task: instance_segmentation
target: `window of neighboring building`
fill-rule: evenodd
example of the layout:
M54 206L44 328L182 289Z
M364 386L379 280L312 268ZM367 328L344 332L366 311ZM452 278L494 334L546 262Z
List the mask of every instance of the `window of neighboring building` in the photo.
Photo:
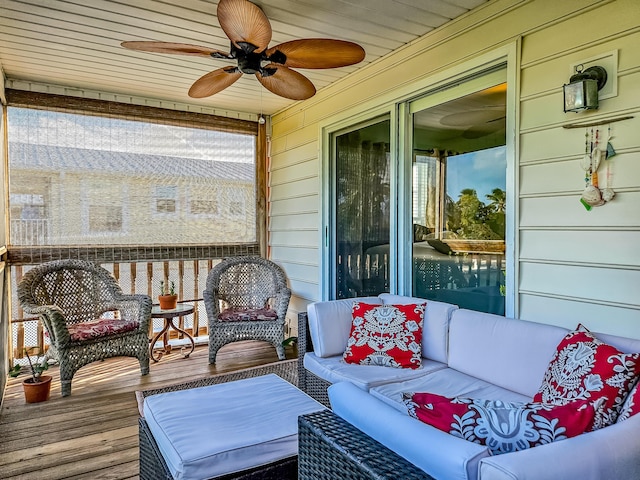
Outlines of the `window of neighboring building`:
M117 233L122 231L123 227L123 216L122 207L111 207L103 205L90 205L89 210L89 230L93 233Z
M194 199L190 201L190 213L193 215L214 215L218 214L218 202L215 200L210 200Z
M176 207L177 201L177 186L156 186L155 191L155 213L162 214L174 214L178 211Z
M232 188L228 188L226 193L227 205L226 212L228 216L233 218L242 217L246 208L246 192L241 189Z

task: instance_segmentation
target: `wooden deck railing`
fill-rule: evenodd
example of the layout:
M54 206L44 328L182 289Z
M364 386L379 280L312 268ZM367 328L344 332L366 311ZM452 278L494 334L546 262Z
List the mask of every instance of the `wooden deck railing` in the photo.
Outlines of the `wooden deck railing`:
M504 284L505 256L501 253L483 253L465 252L437 256L430 253L426 255L414 254L412 261L412 295L422 298L444 301L465 307L500 314L504 314L504 299L501 288ZM376 295L390 291L390 271L388 254L384 253L343 254L338 257L338 298L347 298Z

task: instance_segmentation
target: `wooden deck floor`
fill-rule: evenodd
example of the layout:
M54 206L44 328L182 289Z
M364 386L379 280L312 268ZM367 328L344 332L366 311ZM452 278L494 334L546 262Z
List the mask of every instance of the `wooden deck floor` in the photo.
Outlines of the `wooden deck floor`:
M191 356L185 359L176 351L151 364L149 375L141 377L137 359L122 357L94 363L81 368L74 377L71 396L61 398L57 366L49 370L53 377L51 400L38 404L25 404L21 384L22 377L10 380L6 390L0 421L0 479L54 480L59 479L138 479L138 411L134 392L202 378L213 374L226 372L277 361L275 349L265 343L247 341L228 345L219 351L216 366L208 365L208 348L200 345Z

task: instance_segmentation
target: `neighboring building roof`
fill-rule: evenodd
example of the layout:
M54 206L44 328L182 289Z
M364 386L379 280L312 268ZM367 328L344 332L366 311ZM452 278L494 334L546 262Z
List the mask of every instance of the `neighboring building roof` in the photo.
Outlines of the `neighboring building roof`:
M116 174L150 176L158 174L193 178L213 178L242 181L253 181L255 176L255 167L253 163L230 162L127 152L85 149L16 142L9 142L9 161L10 169L34 169L58 172L84 172Z

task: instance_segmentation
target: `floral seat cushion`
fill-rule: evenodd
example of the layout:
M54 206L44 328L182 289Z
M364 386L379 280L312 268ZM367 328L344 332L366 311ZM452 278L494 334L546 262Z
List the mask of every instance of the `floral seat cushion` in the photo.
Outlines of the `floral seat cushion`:
M107 318L99 318L99 319L68 325L68 330L72 341L84 341L92 339L136 330L139 326L138 320L126 320Z
M232 307L221 312L218 317L219 321L231 322L254 321L277 320L278 316L276 311L272 309L264 307L265 308L250 309L239 307Z

